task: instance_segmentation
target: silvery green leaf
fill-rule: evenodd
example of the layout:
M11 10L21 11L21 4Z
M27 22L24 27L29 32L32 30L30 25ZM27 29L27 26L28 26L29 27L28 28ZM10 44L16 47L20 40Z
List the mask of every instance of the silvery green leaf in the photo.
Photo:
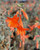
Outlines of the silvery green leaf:
M20 4L16 4L20 7L22 6Z
M4 37L6 36L2 36L1 40L4 40Z
M10 44L10 41L9 41L5 44Z
M9 35L12 35L12 32L10 30Z
M9 46L9 50L12 50L10 49L14 48Z
M16 40L14 43L14 48L16 45Z

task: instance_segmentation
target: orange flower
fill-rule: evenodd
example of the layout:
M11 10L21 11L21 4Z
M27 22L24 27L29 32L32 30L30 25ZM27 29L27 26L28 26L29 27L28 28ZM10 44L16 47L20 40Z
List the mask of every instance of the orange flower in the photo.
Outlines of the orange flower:
M23 22L22 24L21 14L18 15L20 15L19 26L17 28L17 34L20 34L22 36L24 33L25 35L25 30L28 31L30 29L28 28L23 28Z
M23 35L22 34L21 39L23 43L23 45L24 45L26 37L27 38L29 38L29 35Z
M23 9L20 11L22 11L24 16L28 21L28 14L27 16L26 11L25 13Z
M23 32L24 31L19 31L22 29L20 28L24 26L23 25L21 18L21 14L20 17L20 21L19 22L20 26L18 27L17 28L17 32L18 36L20 33L22 36Z
M19 14L18 10L16 13L17 14Z
M37 36L38 37L40 37L40 35L36 35L36 36L35 35L33 40L35 40Z
M38 16L37 18L36 16L36 20L39 20Z
M35 36L38 37L40 37L40 35Z
M12 11L13 7L12 5L10 9L11 9Z
M17 28L17 33L16 31L17 35L23 36L24 34L25 36L26 31L30 30L28 29L30 28L23 28L23 24L20 16L20 19L19 24Z
M19 28L17 28L17 33L16 31L17 35L18 35L22 36L25 35L26 31Z
M15 2L18 3L18 1Z
M13 19L17 20L18 22L19 18L19 16L18 18L16 13L13 17Z
M24 28L20 25L16 28L20 30L20 31L24 31L24 30L28 31L30 29L28 28Z
M32 26L28 25L30 27L30 31L31 31L35 28L39 28L40 30L40 26L38 21L37 23L36 23L33 25Z
M20 15L20 21L19 22L22 27L23 27L22 19L21 18L21 13Z
M21 40L19 46L20 48L21 46Z
M36 28L38 26L39 22L36 23L31 27Z
M26 34L25 38L29 38L31 36L27 35Z
M37 39L36 38L36 36L35 36L33 40Z
M40 29L40 25L38 25L37 28Z
M18 21L19 19L19 17L17 17L17 14L13 16L13 18L8 17L6 18L12 21Z
M17 28L17 32L16 31L17 35L20 35L21 36L24 37L24 39L22 39L24 43L25 38L28 38L29 36L25 36L26 31L28 31L29 30L29 28L23 28L23 23L22 23L21 14L19 14L20 18L19 17L17 17L18 12L16 13L16 15L13 16L13 18L7 17L6 21L8 23L8 27L10 27L11 29L13 30L12 28ZM11 27L13 27L11 28ZM20 19L20 20L19 19ZM13 37L13 36L12 36Z
M36 46L37 50L39 48L39 44L37 39Z
M7 22L9 27L12 27L17 28L18 24L19 26L18 19L20 19L14 16L13 18L7 17L6 22Z
M35 28L33 26L27 25L30 27L30 31L31 31Z

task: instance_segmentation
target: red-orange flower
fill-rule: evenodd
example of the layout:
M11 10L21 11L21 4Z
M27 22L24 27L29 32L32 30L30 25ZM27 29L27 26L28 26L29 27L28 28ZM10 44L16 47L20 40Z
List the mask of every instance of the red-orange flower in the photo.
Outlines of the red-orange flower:
M37 50L39 48L39 44L37 39L36 46Z
M30 31L31 31L35 28L36 28L40 29L40 26L38 21L37 23L36 23L33 25L32 26L28 25L30 27Z
M28 16L26 12L25 13L23 9L21 10L23 13L24 17L28 20Z
M18 22L19 18L15 15L13 18L7 17L6 22L7 22L9 27L11 27L18 28L16 27L20 24Z
M21 40L19 46L20 48L21 46Z
M39 20L38 16L37 18L36 16L35 20Z
M23 28L23 24L22 21L21 16L20 14L19 26L17 28L17 34L19 35L20 34L22 36L24 34L26 33L24 32L29 30L29 28Z
M19 34L21 38L22 35L22 39L24 36L24 40L23 38L22 40L24 44L25 38L28 38L30 36L25 36L26 31L30 30L28 29L30 28L24 28L23 25L21 17L21 16L22 15L17 12L16 15L13 16L13 18L7 17L6 22L8 23L8 27L9 27L13 30L12 28L17 28L17 32L16 32L18 36ZM18 15L17 14L19 14L20 18L16 16ZM19 19L20 19L20 20L19 21ZM12 36L13 38L13 35Z
M11 9L12 11L13 7L12 5L10 9Z
M40 29L40 25L38 25L37 28Z
M23 35L22 34L21 39L23 43L23 45L24 45L26 37L27 38L29 38L29 35Z

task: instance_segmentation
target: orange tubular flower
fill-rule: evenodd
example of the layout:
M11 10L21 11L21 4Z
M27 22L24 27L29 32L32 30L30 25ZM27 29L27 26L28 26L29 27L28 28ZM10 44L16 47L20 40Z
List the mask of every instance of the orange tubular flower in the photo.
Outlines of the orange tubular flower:
M38 25L37 28L40 29L40 25Z
M17 18L16 14L13 18L7 17L6 22L7 22L9 27L11 27L18 28L16 27L20 24L18 22L19 18ZM16 16L16 17L15 18L15 16Z
M25 39L26 38L30 37L27 35L26 37L25 34L27 30L28 32L29 28L23 28L23 22L22 24L21 14L20 14L17 12L16 15L13 16L13 18L7 17L6 21L8 24L8 28L9 26L12 31L14 29L12 28L17 28L17 32L16 32L18 36L19 34L21 38L22 35L22 39L21 39L23 42L24 45ZM19 14L20 18L16 16L18 15L17 14ZM12 36L10 37L13 37L13 33ZM20 20L19 21L19 19L20 19ZM24 38L23 39L23 37L24 37ZM20 45L21 47L21 44Z
M23 28L23 23L22 22L21 15L20 13L20 17L19 26L17 28L17 34L19 35L20 33L21 37L24 33L25 35L25 30L28 31L30 29L28 28Z
M31 36L27 35L26 34L25 38L29 38Z
M28 14L27 16L26 11L25 13L23 9L20 11L22 11L24 16L28 21Z
M36 23L31 27L36 28L38 26L39 22Z
M19 46L20 48L21 46L21 40Z
M36 28L40 29L40 24L39 23L35 23L33 26L34 28L38 27Z
M37 39L36 38L36 36L35 36L33 40Z
M18 1L15 2L18 3Z
M30 31L31 31L35 28L36 28L40 29L40 26L38 22L33 25L32 26L28 25L30 27Z
M38 16L37 18L36 16L35 20L39 20Z
M25 38L24 39L29 37L30 36L25 36L25 32L26 34L25 30L19 30L19 28L17 34L21 36L23 37L21 38ZM21 39L22 41L24 40L22 39Z
M35 28L33 26L27 25L30 27L30 31L31 31Z
M13 19L17 21L19 20L19 16L18 18L16 14L14 17L13 15Z
M35 36L38 37L40 37L40 35Z
M36 40L36 37L39 37L40 37L40 35L38 35L34 36L34 39L32 40Z
M19 14L18 10L16 13L17 14Z
M12 5L10 9L13 10L13 6Z
M21 13L20 15L20 21L19 22L22 27L23 27L22 19L21 18Z
M20 31L26 31L24 30L28 31L30 29L28 28L24 28L20 25L16 28Z
M20 27L17 27L17 32L18 36L20 33L22 36L23 32L24 31L20 31L21 29L22 26L23 28L23 22L22 24L21 15L20 17L20 22L19 20Z
M21 39L23 43L23 45L24 45L26 37L27 38L29 38L29 35L23 35L22 34Z
M39 48L39 44L37 40L36 45L37 50Z
M23 36L24 33L25 36L25 30L21 30L20 28L17 28L17 33L16 31L17 35Z

